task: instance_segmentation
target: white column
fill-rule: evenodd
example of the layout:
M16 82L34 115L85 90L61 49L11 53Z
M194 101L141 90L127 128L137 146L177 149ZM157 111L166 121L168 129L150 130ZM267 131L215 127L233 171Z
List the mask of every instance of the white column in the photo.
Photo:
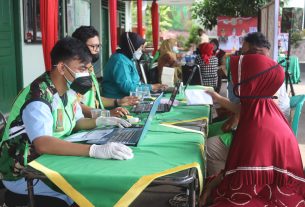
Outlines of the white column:
M101 41L102 27L102 1L100 0L91 0L91 4L90 21L90 25L92 25L99 33L100 37L100 41ZM98 77L102 76L102 70L101 66L102 56L102 51L100 51L100 58L98 62L96 63L95 63L94 67L97 78ZM102 41L101 44L103 44Z
M132 31L132 21L131 6L131 1L126 1L125 4L125 26L126 24L125 29L125 31Z

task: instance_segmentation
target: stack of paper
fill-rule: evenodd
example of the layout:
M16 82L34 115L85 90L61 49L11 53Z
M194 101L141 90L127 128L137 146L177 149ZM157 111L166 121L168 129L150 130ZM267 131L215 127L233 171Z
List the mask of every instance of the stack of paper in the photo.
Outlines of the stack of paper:
M165 84L169 86L167 87L174 87L174 78L175 68L167 67L163 67L162 72L161 80L162 84Z
M207 93L203 90L193 89L189 89L185 91L185 96L187 100L187 104L190 105L212 105L213 103L212 97Z

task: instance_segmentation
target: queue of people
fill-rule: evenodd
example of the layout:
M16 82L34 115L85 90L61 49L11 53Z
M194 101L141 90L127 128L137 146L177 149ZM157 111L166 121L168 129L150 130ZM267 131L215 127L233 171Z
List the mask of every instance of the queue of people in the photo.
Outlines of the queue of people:
M276 206L280 204L284 206L305 206L305 179L298 145L286 117L282 114L287 114L287 96L282 90L284 75L282 68L268 56L270 45L266 38L260 33L250 33L244 39L241 56L230 56L230 74L226 71L225 54L220 48L217 40L207 41L203 35L195 61L200 67L203 85L213 87L216 92L208 92L217 103L231 112L223 127L224 132L236 129L229 142L223 140L221 135L207 139L207 165L209 177L201 198L201 205L213 204L213 206ZM91 26L80 26L71 36L58 40L51 53L52 69L36 79L19 94L13 106L2 138L1 151L2 152L0 170L3 177L3 184L9 190L18 194L27 194L27 184L20 172L26 164L43 154L74 156L85 156L100 159L112 159L123 160L132 159L134 155L131 148L119 143L109 143L102 145L89 145L66 142L64 138L74 132L107 125L129 127L130 123L121 118L130 112L123 107L138 104L139 98L129 95L140 85L140 78L134 62L140 59L145 42L137 33L125 32L120 36L119 47L106 64L101 89L94 72L94 66L98 58L101 45L98 32ZM163 66L175 68L175 81L181 79L181 67L178 47L175 38L163 41L151 64L158 68L158 83L144 85L152 91L162 91L168 87L160 82ZM34 187L35 194L53 197L64 201L68 207L74 202L67 196L53 190L39 179ZM219 76L229 76L233 87L227 89L239 99L236 103L218 94L221 85ZM111 117L91 117L91 109L103 109L110 108ZM277 92L282 97L276 104L273 100ZM17 131L25 133L13 134ZM273 130L278 127L282 130Z

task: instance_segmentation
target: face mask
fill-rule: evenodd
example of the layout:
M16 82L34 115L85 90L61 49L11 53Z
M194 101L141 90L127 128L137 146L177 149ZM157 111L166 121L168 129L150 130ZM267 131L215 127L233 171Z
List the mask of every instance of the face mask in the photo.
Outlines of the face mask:
M92 58L92 63L94 63L98 61L99 59L99 53L95 54L91 54Z
M76 73L70 69L66 64L65 67L68 68L68 70L72 76L74 76L75 79L72 82L70 81L65 77L66 80L69 88L82 95L83 95L87 92L92 88L92 79L89 73L88 72L82 73ZM74 73L74 75L71 74Z
M179 53L179 50L177 46L174 46L172 49L174 53Z
M77 78L71 83L70 88L76 92L82 95L83 95L87 92L92 88L92 80L91 76L87 76L85 77L81 77Z
M139 60L140 59L142 55L142 51L140 50L136 50L138 51L135 51L133 55L134 59Z

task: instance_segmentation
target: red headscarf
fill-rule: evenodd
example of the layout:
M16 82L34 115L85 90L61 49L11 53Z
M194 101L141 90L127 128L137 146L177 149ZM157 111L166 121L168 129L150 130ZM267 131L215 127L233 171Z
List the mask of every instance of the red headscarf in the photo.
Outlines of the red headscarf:
M207 43L203 43L199 45L199 49L201 57L205 64L209 64L209 62L212 55L213 57L213 51L214 47L213 44Z

